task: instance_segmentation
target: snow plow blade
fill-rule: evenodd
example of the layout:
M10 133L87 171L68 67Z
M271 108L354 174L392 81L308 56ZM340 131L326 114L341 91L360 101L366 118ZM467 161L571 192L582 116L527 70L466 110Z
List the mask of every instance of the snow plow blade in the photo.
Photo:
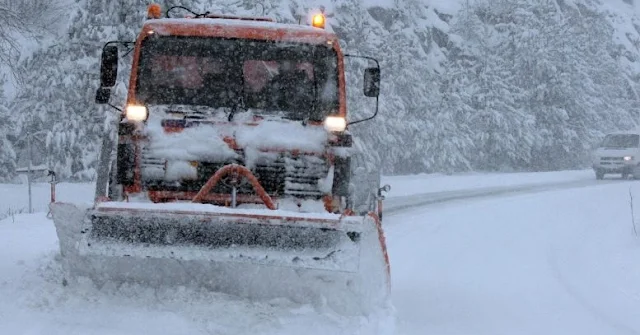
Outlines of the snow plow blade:
M373 307L383 304L388 292L389 270L381 227L376 216L343 216L325 213L321 214L291 212L276 210L242 210L203 204L169 204L105 202L97 205L84 207L62 203L53 203L51 208L60 244L63 265L67 280L72 282L79 277L89 278L98 286L108 282L128 282L156 287L171 286L203 287L215 291L255 299L287 298L300 303L324 302L337 312L351 314L368 314Z

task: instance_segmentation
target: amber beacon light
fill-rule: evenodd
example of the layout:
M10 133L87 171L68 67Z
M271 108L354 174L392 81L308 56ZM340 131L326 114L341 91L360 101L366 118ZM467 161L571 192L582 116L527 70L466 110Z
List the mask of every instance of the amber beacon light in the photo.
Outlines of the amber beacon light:
M158 4L152 3L154 4L150 4L147 9L147 18L150 19L158 19L160 18L162 14L162 10L160 5Z
M320 13L319 14L315 14L312 18L312 26L318 28L324 29L325 27L325 18L324 14Z

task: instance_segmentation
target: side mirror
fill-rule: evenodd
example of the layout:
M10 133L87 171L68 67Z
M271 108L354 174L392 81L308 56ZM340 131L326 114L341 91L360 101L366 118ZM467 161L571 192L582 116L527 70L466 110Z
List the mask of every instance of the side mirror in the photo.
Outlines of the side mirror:
M109 102L111 93L111 88L109 87L101 87L97 89L95 101L98 104L106 104Z
M381 75L380 64L378 60L372 57L345 54L345 57L348 57L364 59L375 62L375 67L370 67L365 69L364 75L363 86L363 92L366 97L375 97L375 111L372 116L362 119L348 122L348 125L353 125L364 122L374 119L377 115L379 111L379 99L380 87Z
M115 85L117 76L118 68L118 46L108 45L103 48L101 59L100 80L100 86L103 88L112 87Z
M368 97L378 97L380 89L380 80L381 78L380 69L376 67L377 68L369 68L365 69L364 78L364 95Z

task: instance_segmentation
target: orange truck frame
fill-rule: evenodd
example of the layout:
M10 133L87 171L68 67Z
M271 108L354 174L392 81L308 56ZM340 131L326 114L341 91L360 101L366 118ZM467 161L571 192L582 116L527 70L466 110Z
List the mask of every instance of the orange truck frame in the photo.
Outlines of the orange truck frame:
M232 40L263 41L281 43L297 43L303 45L328 45L336 54L338 107L327 115L324 121L310 119L309 124L321 126L328 121L339 124L329 138L329 145L336 147L351 147L352 139L347 126L373 119L378 114L378 98L380 87L380 68L377 60L370 57L343 54L339 40L335 34L325 30L325 13L318 13L311 19L312 27L300 25L276 23L270 18L217 15L207 13L199 14L180 6L168 8L165 18L161 18L161 11L158 5L149 5L148 18L135 42L112 41L105 44L102 54L100 80L101 85L96 94L96 103L108 104L121 112L118 134L118 157L114 176L109 182L121 185L120 194L109 194L108 199L121 200L144 193L152 202L164 202L182 200L228 206L235 206L241 203L264 203L267 208L274 209L277 205L273 198L279 196L278 192L271 192L263 187L262 181L253 174L251 170L241 165L234 164L225 166L200 181L199 189L182 190L168 189L145 189L141 177L142 145L146 138L140 130L149 114L148 110L137 94L141 54L144 48L144 42L158 35L180 37L193 37ZM366 68L364 76L364 95L376 99L375 113L366 119L348 122L344 57L362 58L375 62L375 67ZM339 193L336 189L348 187L351 161L336 156L331 151L307 153L292 151L293 155L307 154L323 157L335 168L339 176L334 182L334 191L322 197L326 210L332 213L353 212L345 193ZM125 108L121 109L109 103L111 92L116 83L120 46L128 47L133 56ZM244 178L248 179L253 189L253 193L237 194L234 187L233 195L215 191L218 182L225 177L237 183ZM188 10L191 15L181 18L171 18L170 13L176 10ZM382 217L381 191L388 191L389 186L377 190L379 216ZM165 132L181 132L183 126L165 125ZM234 150L239 149L233 138L225 137L224 141ZM131 121L131 115L143 115L140 120ZM247 126L257 125L248 121Z

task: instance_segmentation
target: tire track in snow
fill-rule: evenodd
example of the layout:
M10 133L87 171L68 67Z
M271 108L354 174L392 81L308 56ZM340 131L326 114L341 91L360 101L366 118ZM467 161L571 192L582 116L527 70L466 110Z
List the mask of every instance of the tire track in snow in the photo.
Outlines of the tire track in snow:
M556 243L551 243L547 252L547 262L555 280L568 295L573 300L577 303L596 319L614 329L620 334L629 334L633 335L640 334L640 330L620 320L615 313L609 312L600 304L593 302L593 298L589 299L589 296L577 285L571 281L570 271L563 270L562 263L568 264L571 263L575 265L575 261L572 261L566 256L578 254L583 255L582 259L587 259L593 262L599 259L594 255L590 255L589 252L594 252L599 255L607 250L606 243L602 245L602 234L595 231L603 221L586 221L580 230L576 231L571 243L563 243L561 246ZM606 217L615 221L611 216ZM611 229L607 227L607 232ZM615 210L618 212L621 208ZM598 268L593 266L590 268ZM600 251L595 252L596 249Z
M560 269L555 251L552 249L548 254L547 260L551 269L555 279L567 294L575 301L584 308L597 319L617 330L622 334L638 335L640 332L608 315L603 311L588 301L583 294L579 293L577 289L572 285L569 282Z

